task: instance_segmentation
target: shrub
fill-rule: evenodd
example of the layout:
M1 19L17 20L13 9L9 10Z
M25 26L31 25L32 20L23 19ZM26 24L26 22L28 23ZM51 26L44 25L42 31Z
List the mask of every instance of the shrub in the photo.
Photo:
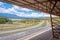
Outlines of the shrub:
M0 18L0 24L4 24L10 21L10 22L12 21L6 18Z

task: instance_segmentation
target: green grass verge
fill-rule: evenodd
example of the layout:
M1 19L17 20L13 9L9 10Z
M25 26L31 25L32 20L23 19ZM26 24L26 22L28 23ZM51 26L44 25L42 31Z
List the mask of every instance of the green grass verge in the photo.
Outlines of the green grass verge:
M21 28L28 28L35 25L37 25L39 22L41 22L41 20L22 20L22 21L17 21L17 23L16 24L12 24L12 26L11 25L8 25L8 24L5 26L4 25L0 27L0 31L7 31L7 30L16 30L16 29L21 29ZM17 25L17 27L14 26ZM21 23L20 25L19 23ZM17 24L18 24L18 25ZM22 25L22 26L21 25ZM25 25L25 26L24 25ZM21 26L21 27L20 27Z
M44 21L44 23L40 26L42 27L46 26L46 21Z
M23 31L12 32L10 33L0 34L0 37L6 36L14 34L25 31L27 30L21 30ZM40 28L46 26L46 22L44 20L44 23L40 26L36 28ZM32 27L32 29L33 29L33 28ZM28 28L28 30L29 30L29 29ZM30 28L30 30L31 30L31 29Z

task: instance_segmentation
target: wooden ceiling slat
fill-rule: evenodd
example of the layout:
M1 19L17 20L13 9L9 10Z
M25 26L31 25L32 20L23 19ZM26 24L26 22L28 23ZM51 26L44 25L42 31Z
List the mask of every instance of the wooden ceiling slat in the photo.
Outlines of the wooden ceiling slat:
M21 2L25 4L30 4L23 1L18 0L14 0L14 1L19 2Z
M33 0L22 0L24 1L28 1L30 3L34 3L32 4L37 3Z
M25 5L23 6L30 6L29 4L25 4L25 3L14 0L15 2L19 2L20 3ZM32 7L33 6L31 6L31 7Z
M37 4L36 6L33 7L36 7L38 9L36 6L38 6ZM33 4L31 3L31 4ZM27 1L26 1L27 2ZM28 3L29 3L29 2ZM32 6L33 6L33 5ZM41 8L40 8L41 9Z
M30 5L33 5L37 7L37 6L40 6L41 7L42 6L42 8L45 8L41 4L38 5L38 3L34 4L24 0L26 2L29 3ZM36 4L37 4L37 5ZM41 6L40 5L41 5Z
M38 9L38 7L36 8L35 6L33 7L37 9ZM25 5L29 5L28 6L30 5L22 3ZM21 2L20 1L20 3L21 3Z
M58 9L58 6L55 6L59 11L60 9L59 7ZM54 3L52 2L50 3L54 5ZM60 7L60 4L59 6Z
M31 8L26 6L29 6L25 4L20 2L21 3L16 4L18 3L13 1L12 2L8 1L6 2L14 3L16 5L28 8ZM36 9L34 8L30 7L33 9ZM21 5L22 4L24 5Z

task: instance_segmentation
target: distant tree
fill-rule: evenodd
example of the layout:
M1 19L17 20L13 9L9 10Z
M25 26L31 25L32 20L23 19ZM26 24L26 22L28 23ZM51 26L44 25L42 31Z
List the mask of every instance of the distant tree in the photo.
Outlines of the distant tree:
M8 24L12 24L13 23L12 20L8 20Z
M0 24L4 24L8 22L12 22L12 21L6 18L0 18Z

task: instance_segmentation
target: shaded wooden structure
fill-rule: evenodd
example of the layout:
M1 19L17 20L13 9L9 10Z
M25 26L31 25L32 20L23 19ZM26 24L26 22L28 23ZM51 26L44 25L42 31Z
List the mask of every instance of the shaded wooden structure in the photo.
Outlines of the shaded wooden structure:
M11 3L11 4L14 4L20 6L20 7L29 8L29 9L37 10L37 11L42 11L42 12L49 13L50 14L50 18L51 18L51 27L52 27L53 38L59 38L59 35L60 35L60 29L54 28L56 26L57 27L57 25L60 25L60 0L0 0L4 2ZM52 14L58 16L58 18L52 18ZM58 23L57 22L58 22ZM60 26L59 27L60 27Z

